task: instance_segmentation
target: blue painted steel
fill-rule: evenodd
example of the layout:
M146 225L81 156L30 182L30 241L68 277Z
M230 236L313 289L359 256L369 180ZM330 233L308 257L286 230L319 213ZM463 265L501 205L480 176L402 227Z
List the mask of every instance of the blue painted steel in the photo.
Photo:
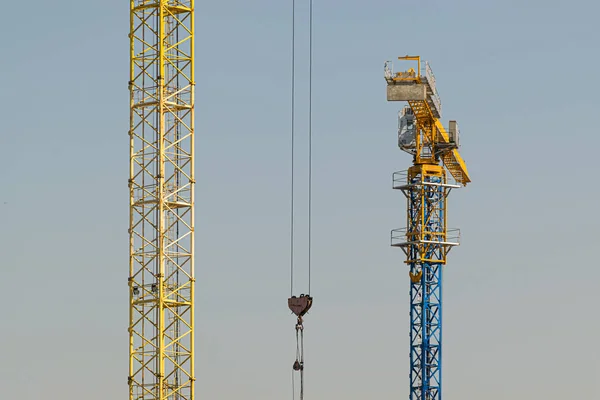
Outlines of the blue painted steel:
M408 198L408 224L410 232L418 232L411 241L420 239L421 244L410 244L408 250L408 257L411 273L415 275L422 273L420 279L415 282L411 280L410 291L411 304L410 309L411 326L410 335L411 344L410 359L410 400L442 400L442 273L445 249L440 242L444 240L445 226L444 216L446 196L446 190L440 186L422 185L421 182L441 183L440 176L417 176L413 181L414 186L406 193Z

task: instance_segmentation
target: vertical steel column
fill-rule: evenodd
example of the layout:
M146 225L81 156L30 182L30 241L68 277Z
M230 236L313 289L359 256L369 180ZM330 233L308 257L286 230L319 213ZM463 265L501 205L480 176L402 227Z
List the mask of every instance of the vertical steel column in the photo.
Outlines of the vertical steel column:
M130 179L130 258L129 289L130 293L129 350L129 400L192 400L194 396L194 207L194 21L193 0L130 0Z
M410 360L411 364L410 377L410 400L441 400L442 396L441 390L442 378L441 362L442 332L442 266L446 261L447 246L446 241L446 219L445 214L447 190L445 186L445 172L442 167L434 165L417 165L408 170L408 184L405 191L408 203L407 226L407 263L410 268L410 308L411 324L410 337L411 343Z

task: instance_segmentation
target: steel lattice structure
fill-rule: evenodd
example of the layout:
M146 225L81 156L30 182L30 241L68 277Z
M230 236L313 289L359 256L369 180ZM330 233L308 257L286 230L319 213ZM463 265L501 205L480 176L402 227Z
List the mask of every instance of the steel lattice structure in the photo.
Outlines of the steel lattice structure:
M406 171L393 173L393 188L401 190L407 198L407 228L392 230L391 244L404 250L410 278L410 400L442 400L442 274L449 250L459 244L459 230L447 230L447 198L451 189L461 187L448 179L446 169L459 184L466 185L470 180L466 167L458 151L458 129L455 121L451 121L448 133L439 120L441 105L435 86L435 80L427 64L425 74L421 74L420 58L406 56L399 59L418 61L418 70L411 69L394 75L386 62L385 75L388 84L387 93L388 101L407 101L409 106L404 109L399 119L398 143L400 148L413 156L413 166Z
M193 399L194 393L194 126L194 0L130 0L130 180L130 272L129 279L130 299L129 400Z

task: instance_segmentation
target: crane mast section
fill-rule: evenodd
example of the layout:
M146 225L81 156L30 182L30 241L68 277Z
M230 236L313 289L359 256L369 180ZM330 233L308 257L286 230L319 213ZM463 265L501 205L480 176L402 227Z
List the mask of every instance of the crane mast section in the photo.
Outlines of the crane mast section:
M410 288L410 317L411 321L410 336L410 400L442 400L442 279L443 267L446 263L448 253L452 247L458 245L459 231L447 229L447 197L451 189L459 186L447 182L446 169L438 165L420 164L413 166L406 171L394 173L394 188L403 192L407 199L406 228L392 230L391 245L402 249L406 255L405 263L409 266Z
M193 400L194 393L194 215L194 0L130 0L130 130L130 165L129 188L130 192L129 261L129 373L128 377L129 400Z

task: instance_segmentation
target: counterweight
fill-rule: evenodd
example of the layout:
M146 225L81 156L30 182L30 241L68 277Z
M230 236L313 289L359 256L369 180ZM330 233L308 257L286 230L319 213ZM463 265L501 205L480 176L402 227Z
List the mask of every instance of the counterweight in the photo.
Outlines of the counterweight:
M130 179L130 270L128 282L130 295L129 350L129 400L191 400L194 396L194 150L194 0L130 0Z
M399 114L398 139L399 147L413 156L413 166L406 171L393 173L393 188L403 191L407 199L407 223L406 228L392 230L391 245L402 248L406 255L405 263L409 266L410 288L410 400L442 400L442 274L449 249L459 244L459 230L447 230L447 197L452 188L457 188L471 181L463 160L458 151L459 135L456 121L450 121L448 132L439 121L441 114L441 104L435 85L435 79L428 64L422 72L420 58L407 56L398 59L417 62L417 70L411 68L404 72L394 74L387 62L385 68L388 101L407 101L409 105ZM458 184L451 182L452 177Z

